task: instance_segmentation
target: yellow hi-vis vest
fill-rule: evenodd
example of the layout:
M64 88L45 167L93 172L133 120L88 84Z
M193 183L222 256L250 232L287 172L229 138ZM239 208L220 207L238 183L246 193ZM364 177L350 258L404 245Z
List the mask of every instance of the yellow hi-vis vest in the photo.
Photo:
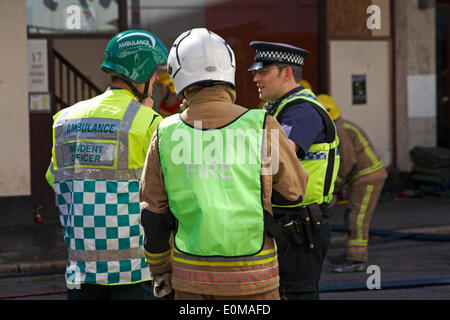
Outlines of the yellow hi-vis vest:
M214 256L229 257L252 256L261 251L264 243L264 214L261 183L263 130L267 113L262 110L249 110L229 124L220 128L204 130L187 125L178 114L164 119L158 127L158 142L161 166L171 211L178 221L174 244L179 251L193 255L207 257Z
M143 233L140 222L139 183L151 137L162 118L150 108L139 103L129 91L120 89L112 89L92 99L80 102L71 107L62 110L54 115L52 161L46 175L47 179L55 191L58 209L68 253L68 263L66 269L66 280L69 286L84 283L115 285L147 281L153 279L145 260L143 246Z
M306 206L315 203L317 204L328 203L332 200L335 182L338 172L340 161L338 150L339 140L334 122L329 115L327 111L318 100L310 89L303 89L290 95L281 101L274 112L274 117L279 121L283 110L289 107L288 105L297 100L301 99L311 102L315 108L323 118L326 126L326 141L322 143L316 143L312 145L305 156L299 160L307 172L309 176L306 193L303 200L300 204L288 206L283 206L274 204L273 207L293 207Z

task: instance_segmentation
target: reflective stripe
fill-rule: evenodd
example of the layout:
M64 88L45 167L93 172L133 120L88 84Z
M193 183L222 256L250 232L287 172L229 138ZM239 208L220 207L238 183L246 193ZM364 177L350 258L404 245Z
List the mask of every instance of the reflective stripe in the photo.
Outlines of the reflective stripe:
M352 183L360 177L366 175L370 174L379 170L383 168L384 164L381 160L378 159L373 151L370 147L369 143L364 137L364 136L358 128L348 123L344 123L344 128L352 130L356 134L359 141L364 147L364 151L371 161L372 161L373 165L360 171L354 176L350 182L350 184Z
M68 259L72 261L83 261L87 262L92 261L117 261L133 259L138 259L144 257L144 251L142 247L137 247L139 248L134 248L118 250L80 250L68 249Z
M103 169L85 168L75 167L73 168L65 168L55 171L55 181L60 182L68 180L76 179L97 180L140 180L143 168L133 169L125 169L121 170L113 169Z
M374 188L373 185L368 185L366 189L366 192L363 199L357 218L356 229L357 239L353 241L360 242L365 242L364 238L363 234L364 234L363 230L364 226L364 220L365 214L367 211L371 196L372 193Z
M345 128L349 129L355 132L360 142L364 147L364 150L367 155L372 162L372 163L376 164L380 161L376 156L373 151L370 147L369 143L364 137L360 130L354 126L348 123L344 123L344 128Z
M294 97L305 98L309 98L314 100L318 102L319 103L321 102L313 95L311 95L303 93L301 94L295 94L288 97L288 99L290 99Z
M320 103L311 90L306 89L295 92L279 102L278 106L274 105L276 109L272 116L278 119L285 107L298 100L308 101L320 115L325 122L326 134L325 142L312 144L308 150L308 153L300 160L304 166L309 175L308 187L303 198L303 202L299 204L290 206L286 206L272 205L275 207L280 207L289 208L305 206L314 203L320 204L331 201L335 182L339 167L340 159L337 148L339 144L339 138L337 134L335 125L325 107Z
M153 280L153 276L150 272L150 275L148 279L144 279L139 281L131 282L120 282L120 285L125 285L136 284L145 282ZM82 281L78 282L73 282L65 280L68 285L80 285L88 283L86 284L90 284L92 283ZM108 283L97 283L97 285L112 286L117 286L117 283L110 284Z
M235 266L252 265L265 263L273 261L277 259L277 254L276 249L264 250L257 254L252 256L236 257L232 257L228 258L224 257L205 257L189 255L181 252L174 247L174 261L180 262L193 265L216 266Z
M278 264L265 269L236 272L218 272L208 271L192 270L175 266L173 267L172 274L173 280L178 280L178 281L202 284L235 284L258 283L275 279L279 276Z
M322 151L320 152L315 152L311 153L311 152L306 154L303 158L300 159L300 161L304 161L319 160L326 160L327 158L327 151Z
M156 253L158 254L150 253L144 249L144 251L147 263L155 264L159 264L164 262L169 259L170 259L171 254L171 250L170 249L162 253Z
M350 246L355 246L364 247L368 246L368 240L347 240L347 245Z
M114 165L115 147L115 143L92 143L88 142L74 141L75 142L64 143L62 146L63 159L63 163L64 167L79 165L96 166L111 167Z
M123 116L122 120L105 118L81 118L66 120L71 110L69 109L61 114L56 121L54 126L55 140L55 155L58 168L81 165L111 167L114 165L114 158L117 153L117 169L128 169L129 159L129 132L134 119L142 104L133 99L127 107ZM94 154L89 154L80 149L86 149L95 150L102 150ZM110 143L101 143L97 141L86 141L87 140L110 140ZM118 137L118 149L117 151L114 144ZM85 141L79 141L84 138Z
M117 140L117 131L119 128L120 123L120 119L102 118L77 118L73 119L69 119L63 123L63 134L62 138L65 140L85 139L108 140Z
M117 151L117 169L123 169L128 168L129 160L129 132L133 121L135 117L141 106L141 105L137 100L132 99L125 112L120 125L119 130L119 147Z
M61 137L63 137L64 133L64 131L63 124L67 116L69 115L70 109L65 109L60 115L57 119L54 125L54 129L55 145L54 143L55 153L56 167L58 168L62 168L63 166L63 154L61 149L62 143Z
M373 166L360 171L354 176L350 182L350 184L362 176L364 176L372 173L382 169L384 167L384 163L381 161L380 161Z

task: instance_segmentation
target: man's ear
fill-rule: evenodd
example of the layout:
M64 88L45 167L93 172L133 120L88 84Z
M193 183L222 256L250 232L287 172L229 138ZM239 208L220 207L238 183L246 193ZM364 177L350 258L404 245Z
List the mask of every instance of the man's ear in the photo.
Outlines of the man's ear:
M282 73L282 78L284 83L285 82L290 81L291 78L293 78L293 72L292 68L288 66L288 67L283 68L282 72L285 72L284 73L284 74Z
M159 80L159 76L155 71L152 76L152 80L154 80L154 82L158 81Z

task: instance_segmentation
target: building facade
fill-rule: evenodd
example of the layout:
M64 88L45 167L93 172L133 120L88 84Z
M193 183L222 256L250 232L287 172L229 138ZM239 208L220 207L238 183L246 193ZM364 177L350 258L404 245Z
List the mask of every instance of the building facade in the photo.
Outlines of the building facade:
M103 91L108 87L108 78L99 68L107 42L118 31L133 28L145 29L158 35L168 48L180 33L195 27L206 27L222 36L234 50L237 64L236 79L237 103L249 108L255 107L260 103L255 85L247 69L252 63L253 53L248 44L252 40L289 43L309 50L313 54L305 61L304 76L311 84L316 94L327 93L335 98L344 117L361 125L372 139L377 153L390 169L408 172L412 166L408 151L415 146L437 146L450 147L450 107L448 103L449 19L450 6L445 1L409 0L195 0L187 2L180 0L101 0L97 1L53 0L32 1L20 0L0 0L0 38L4 44L0 53L0 130L3 141L0 160L0 223L9 223L14 220L33 221L31 210L39 208L51 215L54 205L52 190L46 184L44 177L50 157L52 139L51 134L52 115L62 108ZM160 101L156 95L155 106Z

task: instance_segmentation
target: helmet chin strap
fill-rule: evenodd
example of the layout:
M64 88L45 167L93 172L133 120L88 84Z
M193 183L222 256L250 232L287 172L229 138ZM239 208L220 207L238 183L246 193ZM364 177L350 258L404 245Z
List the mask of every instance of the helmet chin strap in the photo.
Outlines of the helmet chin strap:
M145 82L145 86L144 91L143 93L140 93L137 89L128 79L122 78L122 79L128 86L132 91L133 93L138 99L141 102L148 97L148 92L150 81L150 79Z

